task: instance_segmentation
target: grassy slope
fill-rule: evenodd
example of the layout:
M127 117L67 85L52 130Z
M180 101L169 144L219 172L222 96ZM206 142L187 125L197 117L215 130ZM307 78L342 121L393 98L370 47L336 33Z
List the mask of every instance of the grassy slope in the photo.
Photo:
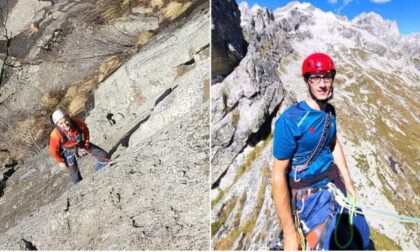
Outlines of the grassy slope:
M420 113L420 107L415 98L419 96L419 87L411 87L400 77L398 72L392 73L387 73L376 70L367 71L357 64L358 61L365 61L369 59L369 55L358 48L358 53L353 54L353 64L342 67L338 72L347 78L337 78L337 84L341 86L353 101L344 98L344 102L336 102L336 108L341 114L338 118L339 127L351 141L361 148L360 141L370 142L377 147L377 151L373 153L378 165L377 173L382 185L382 191L387 198L395 207L400 214L405 214L416 216L420 215L418 200L412 195L420 195L420 187L417 175L420 165L420 143L418 139L420 125L416 119ZM400 249L393 241L381 234L376 230L372 230L372 238L379 249ZM357 167L365 173L370 169L366 155L355 156ZM390 166L389 156L402 165L403 172L397 173L393 172ZM388 184L387 179L391 180L396 186L392 189ZM414 230L415 225L405 224L407 228ZM389 122L401 130L389 126ZM370 107L375 108L373 113ZM339 59L340 55L334 55ZM360 108L355 108L354 104Z

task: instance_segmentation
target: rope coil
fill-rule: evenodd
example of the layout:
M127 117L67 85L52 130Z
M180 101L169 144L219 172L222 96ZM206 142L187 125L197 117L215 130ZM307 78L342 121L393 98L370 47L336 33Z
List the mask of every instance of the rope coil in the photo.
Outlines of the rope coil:
M400 214L368 207L357 203L354 198L350 199L350 197L345 197L343 193L339 190L337 188L334 184L328 182L327 186L330 191L334 194L337 203L344 208L348 209L350 213L359 214L364 214L364 212L368 212L373 215L381 216L381 219L386 219L390 221L394 221L406 223L411 223L420 224L420 218L403 215L398 215Z

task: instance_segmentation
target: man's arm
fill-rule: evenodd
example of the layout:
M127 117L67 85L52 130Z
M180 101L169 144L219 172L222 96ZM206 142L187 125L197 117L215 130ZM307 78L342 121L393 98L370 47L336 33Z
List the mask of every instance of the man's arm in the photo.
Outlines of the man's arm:
M50 138L49 151L51 155L56 162L59 166L59 167L63 169L67 167L67 166L62 157L59 151L60 145L60 139L56 132L54 132L56 129L51 133Z
M357 192L354 188L353 183L350 176L347 164L343 150L341 144L338 139L337 136L335 136L332 147L332 152L334 160L340 172L344 182L347 192L351 194L354 198L359 198L359 196Z
M272 171L271 184L272 182L273 199L277 214L281 224L284 236L284 250L295 250L299 249L300 245L300 240L299 235L294 225L291 208L290 202L291 198L287 183L287 169L290 163L290 159L284 160L279 160L274 158L274 162Z

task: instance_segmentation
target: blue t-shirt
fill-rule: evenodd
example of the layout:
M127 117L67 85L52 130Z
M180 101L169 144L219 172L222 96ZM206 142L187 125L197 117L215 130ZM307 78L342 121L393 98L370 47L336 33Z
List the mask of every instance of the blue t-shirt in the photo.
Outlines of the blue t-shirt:
M273 148L273 156L277 159L282 160L287 159L291 159L291 166L297 166L305 164L318 145L327 117L327 113L330 114L330 130L326 142L321 150L319 155L311 162L307 169L302 170L296 174L292 169L288 173L289 177L293 178L295 174L297 179L307 180L317 176L325 172L333 161L333 157L330 148L336 133L336 123L335 110L332 105L327 104L325 111L313 110L304 100L287 109L278 119L275 124ZM315 184L318 186L327 182L326 179Z

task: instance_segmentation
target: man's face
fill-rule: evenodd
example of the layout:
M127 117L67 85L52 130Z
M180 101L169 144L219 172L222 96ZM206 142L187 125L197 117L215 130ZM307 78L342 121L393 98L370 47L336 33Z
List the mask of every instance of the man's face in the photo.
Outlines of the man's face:
M314 73L309 75L308 81L308 85L311 92L318 100L325 100L330 97L332 93L333 77L333 73L331 72L323 72L321 73Z
M68 116L66 116L62 118L57 122L57 126L67 131L70 130L70 121Z

